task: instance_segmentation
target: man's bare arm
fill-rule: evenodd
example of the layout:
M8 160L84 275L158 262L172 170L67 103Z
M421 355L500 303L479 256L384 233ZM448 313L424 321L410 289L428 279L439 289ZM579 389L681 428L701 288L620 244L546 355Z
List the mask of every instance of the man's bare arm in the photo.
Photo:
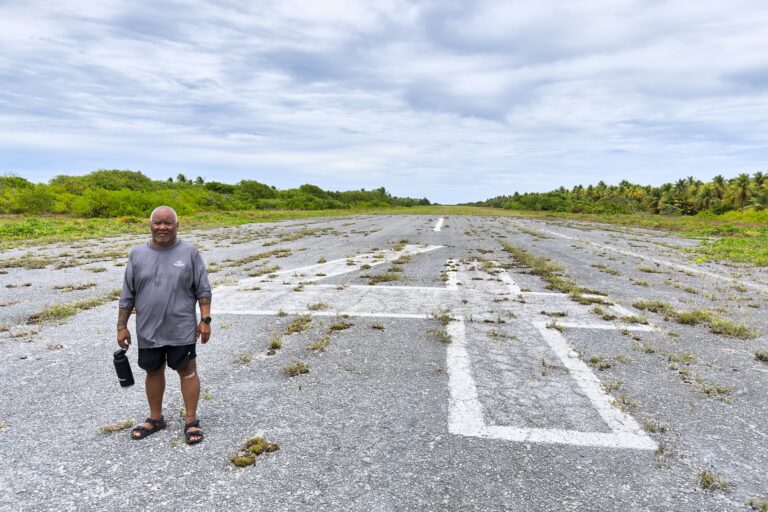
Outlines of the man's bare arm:
M127 328L128 319L132 313L133 309L132 307L130 308L119 308L118 318L117 325L117 330Z
M127 350L131 343L131 337L130 332L127 327L128 320L133 310L133 307L129 308L119 308L117 327L117 340L118 344L123 350Z
M197 336L201 338L202 343L207 343L210 337L211 330L211 326L201 320L197 328ZM202 318L209 317L211 308L211 298L201 297L198 301L200 312Z

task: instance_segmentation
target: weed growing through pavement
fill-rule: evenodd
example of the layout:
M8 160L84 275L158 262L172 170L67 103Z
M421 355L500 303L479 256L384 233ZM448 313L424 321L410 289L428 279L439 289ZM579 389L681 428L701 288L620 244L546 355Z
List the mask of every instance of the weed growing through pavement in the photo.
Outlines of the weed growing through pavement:
M240 449L240 453L235 455L230 456L230 460L236 467L245 467L254 464L256 457L264 453L268 453L277 451L281 448L278 444L269 442L260 436L257 436L246 440Z
M239 364L246 365L251 363L253 358L251 354L246 352L243 352L239 353L235 360L235 363Z
M0 432L2 432L7 429L10 428L11 424L9 422L3 421L4 422L0 422Z
M541 313L540 314L552 317L555 317L560 318L568 316L567 312L562 311L548 312L543 310L539 312Z
M448 325L454 319L451 314L451 309L449 308L442 307L437 310L431 313L430 312L430 317L437 320L444 326Z
M330 331L329 332L345 330L350 328L354 325L353 324L345 322L337 322L337 323L330 325L328 329Z
M603 389L606 393L610 393L619 389L620 389L624 382L621 380L608 380L602 382L601 385Z
M601 356L597 355L592 355L587 361L588 364L594 368L601 371L606 369L611 368L611 363L607 361Z
M104 434L108 434L124 430L130 428L134 422L134 418L124 420L111 424L104 425L100 429L100 433Z
M429 335L441 342L447 344L451 343L452 339L451 335L442 329L438 329L428 328L425 332Z
M321 256L316 263L321 264L327 263L327 259L326 258Z
M56 304L35 313L28 318L27 322L31 324L49 321L57 321L65 319L82 311L86 311L115 299L119 296L119 290L117 290L117 295L114 291L106 295L80 300L70 304Z
M277 312L277 316L280 317L284 317L288 315L288 313L281 309Z
M307 305L307 309L311 311L316 311L325 310L329 308L328 304L323 302L320 302L316 303Z
M650 419L646 419L644 422L643 427L645 430L651 433L665 433L669 427L665 424L662 424Z
M654 300L643 300L633 303L634 308L650 311L661 314L667 319L672 319L681 324L690 325L708 324L711 333L722 334L741 339L753 339L758 336L758 332L741 323L734 322L730 320L718 317L705 310L678 311L670 304L662 301Z
M639 280L630 278L630 282L634 285L644 287L649 287L649 283L647 281L643 280Z
M370 325L370 326L372 329L381 330L385 330L385 327L383 323L379 322L375 322Z
M604 310L599 306L595 306L592 311L599 316L604 320L606 321L610 321L616 319L617 315L612 314Z
M283 372L289 377L294 377L303 374L309 373L309 366L301 361L295 360L283 368Z
M754 510L761 512L768 512L768 501L762 500L763 499L750 498L744 503Z
M313 343L308 346L309 349L315 351L324 351L328 346L330 342L330 334L323 334L320 339Z
M312 322L311 316L307 314L308 315L301 315L297 317L285 327L285 334L288 335L305 331L309 328Z
M552 320L546 324L546 328L550 329L554 329L562 333L563 332L565 331L565 327L563 325L559 324L554 319Z
M206 390L202 390L200 394L200 397L204 400L209 401L213 399L213 395L208 391Z
M764 351L756 351L754 354L755 360L766 363L768 363L768 352Z
M706 469L700 469L697 474L700 487L705 490L712 491L728 491L732 486L729 482L725 481L719 473L714 473Z
M405 278L401 273L388 271L387 272L369 277L369 284L373 285L378 283L385 282L401 281Z
M96 283L90 282L78 284L56 285L53 288L60 291L65 292L77 291L82 290L97 286Z
M606 273L615 276L621 275L621 272L613 268L600 264L593 264L590 266L604 273Z

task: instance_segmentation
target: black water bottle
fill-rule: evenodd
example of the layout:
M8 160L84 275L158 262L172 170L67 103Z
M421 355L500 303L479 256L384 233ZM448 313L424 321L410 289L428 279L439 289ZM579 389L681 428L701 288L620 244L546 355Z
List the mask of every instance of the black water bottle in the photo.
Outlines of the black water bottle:
M125 351L121 349L114 352L114 364L121 387L128 387L134 385L134 380L130 364Z

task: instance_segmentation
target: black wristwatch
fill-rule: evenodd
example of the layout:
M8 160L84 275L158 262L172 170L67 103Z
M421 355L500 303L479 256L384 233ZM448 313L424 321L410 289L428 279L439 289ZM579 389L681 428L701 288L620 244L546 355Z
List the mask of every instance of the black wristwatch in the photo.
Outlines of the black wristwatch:
M202 317L200 321L206 324L210 324L212 320L213 319L209 316L205 317Z

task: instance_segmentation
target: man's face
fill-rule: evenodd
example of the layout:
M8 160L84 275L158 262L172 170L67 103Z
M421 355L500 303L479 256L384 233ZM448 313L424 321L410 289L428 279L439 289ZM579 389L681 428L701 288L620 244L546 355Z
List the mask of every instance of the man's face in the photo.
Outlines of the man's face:
M167 246L175 243L178 229L178 223L171 211L162 209L156 212L151 219L151 224L152 238L155 244L161 246Z

